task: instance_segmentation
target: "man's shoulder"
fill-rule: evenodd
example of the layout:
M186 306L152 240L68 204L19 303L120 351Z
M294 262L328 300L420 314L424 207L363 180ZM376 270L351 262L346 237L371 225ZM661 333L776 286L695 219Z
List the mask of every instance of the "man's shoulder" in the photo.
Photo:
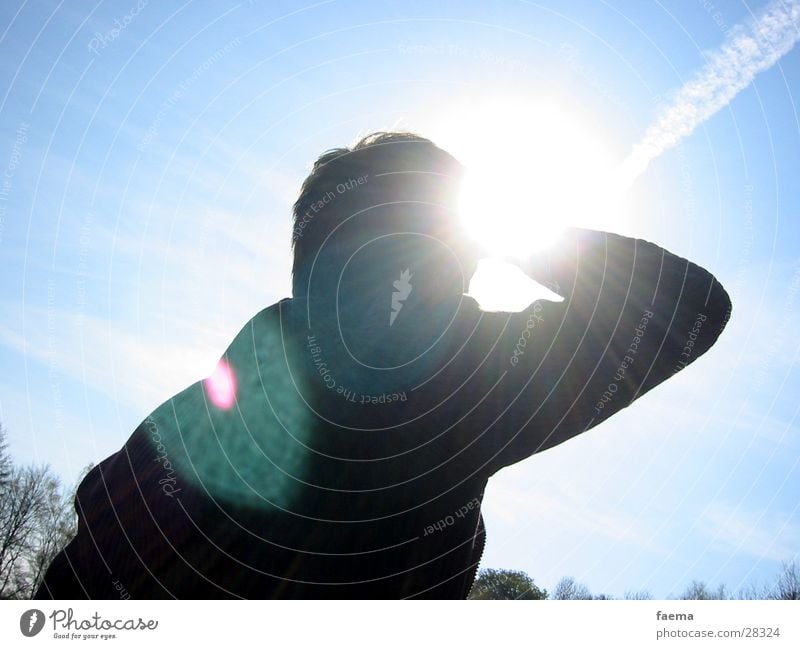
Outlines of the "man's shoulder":
M270 330L281 327L281 323L295 316L299 311L299 301L295 298L286 297L268 306L263 308L250 318L241 328L232 342L228 350L235 345L240 338L244 337L251 337L258 332L262 332L266 329Z

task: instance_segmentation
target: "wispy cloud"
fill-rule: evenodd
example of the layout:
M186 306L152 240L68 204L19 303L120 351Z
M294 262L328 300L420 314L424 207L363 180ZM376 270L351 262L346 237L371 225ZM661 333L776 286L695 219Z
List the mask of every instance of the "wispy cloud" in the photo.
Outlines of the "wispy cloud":
M9 313L19 314L0 323L0 345L44 367L54 364L69 379L88 384L118 401L141 407L165 397L207 375L239 329L258 311L287 294L289 284L288 221L284 241L275 241L262 233L263 225L255 217L208 209L192 218L181 217L180 235L169 241L170 218L156 209L153 214L153 232L144 240L137 231L113 232L99 222L91 227L92 241L98 248L114 250L114 266L123 270L114 287L128 299L113 301L111 318L104 311L105 302L92 300L83 310L70 302L68 289L71 277L65 275L60 285L66 287L52 306L30 297L25 304L7 303ZM92 276L87 281L87 291L96 299L103 278ZM101 267L102 260L91 259L90 266Z
M707 62L692 80L679 89L667 106L661 110L654 123L649 127L640 143L636 145L621 167L621 182L627 187L645 170L651 161L694 131L696 127L730 103L734 97L751 83L757 74L768 69L791 50L800 37L800 0L773 0L754 19L733 29L722 47L706 55Z
M742 506L735 507L721 503L712 503L707 507L701 526L702 530L712 539L712 543L727 553L733 550L746 553L756 557L780 561L790 560L796 553L800 537L800 532L793 512L789 514L771 509L759 513L745 511Z
M0 344L53 371L58 376L89 385L118 401L141 408L163 399L210 373L230 339L221 332L206 332L196 328L186 331L181 339L165 339L153 330L137 331L131 324L106 321L94 316L58 311L51 316L58 323L57 338L50 341L48 332L42 328L32 328L24 335L4 325L0 327ZM38 308L28 307L27 313L30 320L41 321L47 317Z

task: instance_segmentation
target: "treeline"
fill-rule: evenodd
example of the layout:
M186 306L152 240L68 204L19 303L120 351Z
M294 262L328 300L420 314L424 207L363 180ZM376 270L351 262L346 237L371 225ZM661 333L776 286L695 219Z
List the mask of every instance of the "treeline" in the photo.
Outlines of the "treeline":
M469 595L469 599L486 599L497 600L501 599L560 600L608 600L617 599L607 594L593 594L586 585L575 581L574 577L564 577L556 585L551 593L537 586L532 578L523 571L485 569L480 571ZM692 581L680 596L668 599L695 600L800 600L800 568L795 561L783 563L780 571L770 584L760 586L750 585L741 589L735 593L729 592L725 585L719 585L715 589L700 581ZM648 590L626 592L622 598L626 600L646 600L654 599Z
M16 466L9 457L5 430L0 423L0 599L27 599L32 597L42 580L49 563L76 533L77 522L73 506L74 488L66 488L48 466ZM88 466L82 474L88 473Z

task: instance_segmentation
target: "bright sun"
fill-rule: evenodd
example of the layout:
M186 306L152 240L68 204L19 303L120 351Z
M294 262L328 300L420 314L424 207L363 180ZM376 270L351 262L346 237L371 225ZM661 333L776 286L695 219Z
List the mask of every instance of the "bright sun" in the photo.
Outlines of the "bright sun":
M564 226L570 225L602 230L619 230L620 184L614 180L618 162L587 119L569 111L554 100L498 100L479 104L466 104L446 115L433 134L434 141L461 161L468 168L460 203L461 216L468 233L486 248L487 256L497 258L523 258L550 244ZM491 301L478 298L484 308L508 308L509 303L526 305L518 281L513 289L500 289L501 284L509 285L510 276L496 282ZM492 282L485 267L479 285L488 287ZM503 272L495 260L491 265L493 275ZM490 288L481 291L487 298Z

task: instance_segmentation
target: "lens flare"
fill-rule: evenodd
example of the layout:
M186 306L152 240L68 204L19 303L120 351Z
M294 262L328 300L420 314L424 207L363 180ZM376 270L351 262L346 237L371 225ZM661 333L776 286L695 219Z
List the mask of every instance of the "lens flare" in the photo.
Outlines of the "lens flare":
M226 410L231 408L235 402L236 398L236 380L234 372L228 363L223 358L219 362L213 374L204 381L205 390L211 402L218 408Z

